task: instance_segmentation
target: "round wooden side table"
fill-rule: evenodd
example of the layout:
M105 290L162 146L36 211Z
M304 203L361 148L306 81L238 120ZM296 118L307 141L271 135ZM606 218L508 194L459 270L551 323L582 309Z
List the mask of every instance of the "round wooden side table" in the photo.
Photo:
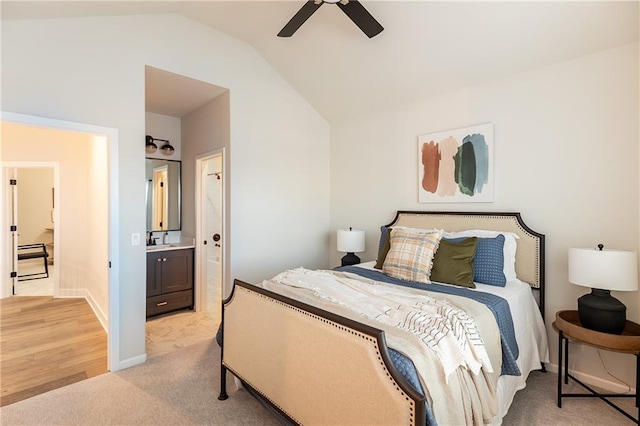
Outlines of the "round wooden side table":
M623 332L619 335L599 332L585 328L581 325L577 310L565 310L556 312L556 319L552 325L554 330L559 333L558 348L559 359L558 370L557 406L562 409L562 397L595 397L599 398L637 424L640 424L640 398L637 387L640 382L640 324L627 320ZM568 370L569 358L569 340L604 350L636 355L636 394L611 394L599 393L570 374ZM634 417L609 400L612 397L635 397L635 405L638 411L637 416ZM589 394L563 393L563 377L566 385L570 378L590 392Z

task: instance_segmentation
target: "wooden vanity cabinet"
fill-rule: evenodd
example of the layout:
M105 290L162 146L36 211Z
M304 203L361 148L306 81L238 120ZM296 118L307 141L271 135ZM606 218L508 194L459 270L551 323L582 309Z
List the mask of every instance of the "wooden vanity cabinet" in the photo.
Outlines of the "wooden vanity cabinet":
M193 266L194 248L147 252L147 303L146 314L147 318L156 315L187 308L193 309Z

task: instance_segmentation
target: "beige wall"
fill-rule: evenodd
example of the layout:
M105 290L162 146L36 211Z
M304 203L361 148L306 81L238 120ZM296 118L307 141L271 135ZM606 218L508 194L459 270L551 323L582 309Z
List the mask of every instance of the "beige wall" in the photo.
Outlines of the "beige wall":
M331 230L357 225L366 230L366 252L361 258L368 260L375 258L379 236L379 226L391 222L397 210L442 210L519 211L530 227L546 235L546 321L553 363L557 362L557 334L550 328L557 310L577 308L577 298L589 290L567 282L567 251L569 247L593 247L601 242L610 248L637 250L639 226L639 70L639 45L635 43L463 90L365 116L332 127L331 174ZM495 197L492 203L418 204L417 140L419 135L478 124L487 122L494 123ZM570 367L604 382L610 380L592 347L573 349ZM608 368L631 384L635 384L633 357L603 351ZM629 319L640 321L639 292L614 292L627 306ZM335 248L335 237L332 232L331 265L338 265L341 254Z
M53 227L53 195L52 190L54 185L53 178L53 167L39 167L37 168L19 168L18 173L19 190L18 193L18 219L19 233L18 244L53 243L53 233L46 229Z
M87 272L88 278L84 283L92 308L99 311L98 316L106 330L108 330L109 282L109 233L108 222L109 200L109 180L108 147L108 140L102 136L91 136L89 143L89 153L87 161L89 168L87 177L88 189L86 202L88 215L87 222L88 261Z
M108 166L105 139L82 133L48 129L2 122L0 129L2 133L1 156L3 162L53 162L59 165L59 187L55 188L59 195L59 222L54 225L60 242L55 246L55 265L57 269L59 286L55 295L63 297L87 297L102 323L106 326L108 307L108 243L107 239L108 221ZM48 187L47 198L50 207L51 191Z

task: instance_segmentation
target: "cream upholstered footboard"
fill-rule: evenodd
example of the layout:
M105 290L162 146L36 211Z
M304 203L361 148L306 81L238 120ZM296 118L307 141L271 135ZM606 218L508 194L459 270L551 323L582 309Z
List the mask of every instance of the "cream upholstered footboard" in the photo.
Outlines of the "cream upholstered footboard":
M225 377L228 370L270 402L275 408L291 420L301 424L352 424L409 425L425 423L425 398L414 390L397 371L389 357L382 331L293 300L261 288L236 280L233 292L224 305L223 316L221 390L220 399L226 399Z

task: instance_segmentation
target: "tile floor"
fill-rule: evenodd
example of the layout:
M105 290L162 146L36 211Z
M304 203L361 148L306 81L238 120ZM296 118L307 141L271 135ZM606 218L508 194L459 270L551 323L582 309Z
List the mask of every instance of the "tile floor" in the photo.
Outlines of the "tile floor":
M22 281L17 281L15 287L15 295L24 296L52 296L54 289L54 269L52 265L49 265L49 278L43 278L33 279ZM21 275L44 272L44 267L41 261L34 263L30 261L20 261L18 272Z
M150 319L146 322L146 348L147 356L151 357L173 351L186 346L206 340L210 340L215 337L219 323L207 312L197 312L188 310L184 310Z

